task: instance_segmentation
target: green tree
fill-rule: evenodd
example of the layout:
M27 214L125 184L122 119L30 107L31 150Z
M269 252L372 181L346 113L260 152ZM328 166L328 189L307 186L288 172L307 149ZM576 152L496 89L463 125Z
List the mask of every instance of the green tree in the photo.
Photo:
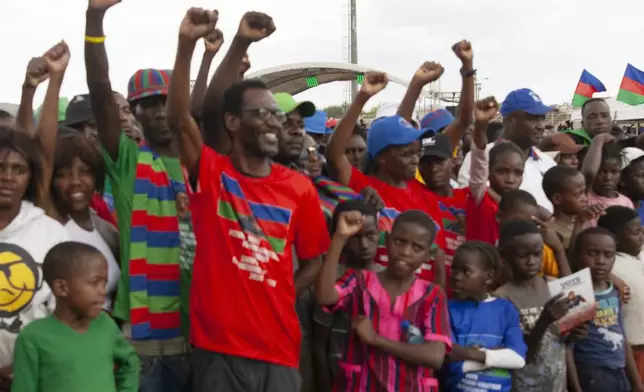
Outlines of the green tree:
M332 105L324 108L323 110L327 113L327 117L330 118L332 117L337 119L341 118L344 114L346 110L344 105Z

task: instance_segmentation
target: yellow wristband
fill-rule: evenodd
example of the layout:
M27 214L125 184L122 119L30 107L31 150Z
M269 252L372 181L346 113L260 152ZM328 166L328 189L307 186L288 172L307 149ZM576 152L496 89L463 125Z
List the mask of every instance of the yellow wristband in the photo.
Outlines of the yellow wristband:
M103 43L105 42L106 38L105 36L99 37L85 36L85 41L89 43L100 44L98 43Z

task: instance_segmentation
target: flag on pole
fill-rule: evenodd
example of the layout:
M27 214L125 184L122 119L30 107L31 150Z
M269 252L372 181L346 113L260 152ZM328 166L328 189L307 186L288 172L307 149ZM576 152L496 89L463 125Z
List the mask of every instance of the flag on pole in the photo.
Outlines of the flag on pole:
M644 104L644 73L630 64L628 64L616 99L630 105L637 105Z
M584 69L582 73L574 94L572 102L572 107L581 107L587 100L591 99L594 93L599 92L605 92L606 89L603 83L597 78L586 70Z

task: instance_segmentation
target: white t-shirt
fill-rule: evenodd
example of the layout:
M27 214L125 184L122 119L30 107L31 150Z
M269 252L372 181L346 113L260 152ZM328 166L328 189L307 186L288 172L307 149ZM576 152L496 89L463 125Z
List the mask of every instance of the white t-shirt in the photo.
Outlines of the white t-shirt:
M49 287L44 281L41 267L46 255L51 248L59 243L68 241L68 235L59 222L45 215L44 211L29 202L23 201L18 215L6 228L0 231L0 367L12 364L14 347L18 332L30 322L50 315L55 307L55 299Z
M112 305L111 294L115 292L120 278L120 267L111 250L107 243L96 229L88 231L80 227L73 219L70 219L64 226L68 233L71 241L75 241L92 246L98 250L105 258L108 264L108 274L107 291L108 295L104 304L104 309L108 311L112 311Z
M644 251L637 257L625 253L617 252L612 270L612 273L624 282L631 290L631 299L623 307L623 321L626 334L631 345L644 345L644 330L642 327L644 324Z
M557 165L553 159L538 149L533 147L532 153L526 160L524 168L523 179L519 189L524 190L533 195L539 205L552 212L553 208L552 204L543 191L542 184L544 174L551 168ZM464 159L458 175L458 182L461 187L465 187L469 186L470 169L471 161L471 152L468 152ZM487 144L485 152L489 158L489 152L496 143L492 142Z

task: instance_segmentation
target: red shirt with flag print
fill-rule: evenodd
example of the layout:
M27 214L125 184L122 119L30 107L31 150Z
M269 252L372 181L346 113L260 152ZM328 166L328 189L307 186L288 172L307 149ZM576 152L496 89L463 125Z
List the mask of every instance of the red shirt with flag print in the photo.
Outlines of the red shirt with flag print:
M189 193L197 243L190 297L191 341L195 347L209 351L253 359L294 368L298 368L301 336L299 321L295 311L296 296L293 275L294 252L300 260L314 259L326 252L330 244L327 226L315 188L307 177L281 165L272 164L270 176L259 178L249 177L237 172L228 156L218 154L205 145L201 153L197 191Z
M384 233L390 232L394 219L402 212L413 209L423 211L429 215L436 221L432 214L437 208L433 205L437 201L415 180L408 181L406 189L395 187L384 182L372 175L366 175L355 168L352 168L351 178L348 186L357 192L361 192L364 188L368 186L376 190L382 199L385 205L379 217L378 227L382 234L379 248L376 257L376 262L385 268L388 263L388 259L384 241ZM417 273L421 278L430 281L434 281L434 274L432 270L432 263L429 261L421 266ZM437 233L435 241L436 246L444 250L445 246L444 237ZM439 234L440 232L440 226L437 222L436 226ZM423 189L418 188L419 185Z
M453 189L452 196L442 196L430 191L423 185L418 182L416 183L431 195L432 201L429 205L432 209L431 215L433 219L437 221L441 229L437 236L437 242L446 245L442 248L445 254L445 266L447 279L446 282L446 291L451 297L450 281L452 261L456 250L466 239L466 213L468 201L469 188Z

